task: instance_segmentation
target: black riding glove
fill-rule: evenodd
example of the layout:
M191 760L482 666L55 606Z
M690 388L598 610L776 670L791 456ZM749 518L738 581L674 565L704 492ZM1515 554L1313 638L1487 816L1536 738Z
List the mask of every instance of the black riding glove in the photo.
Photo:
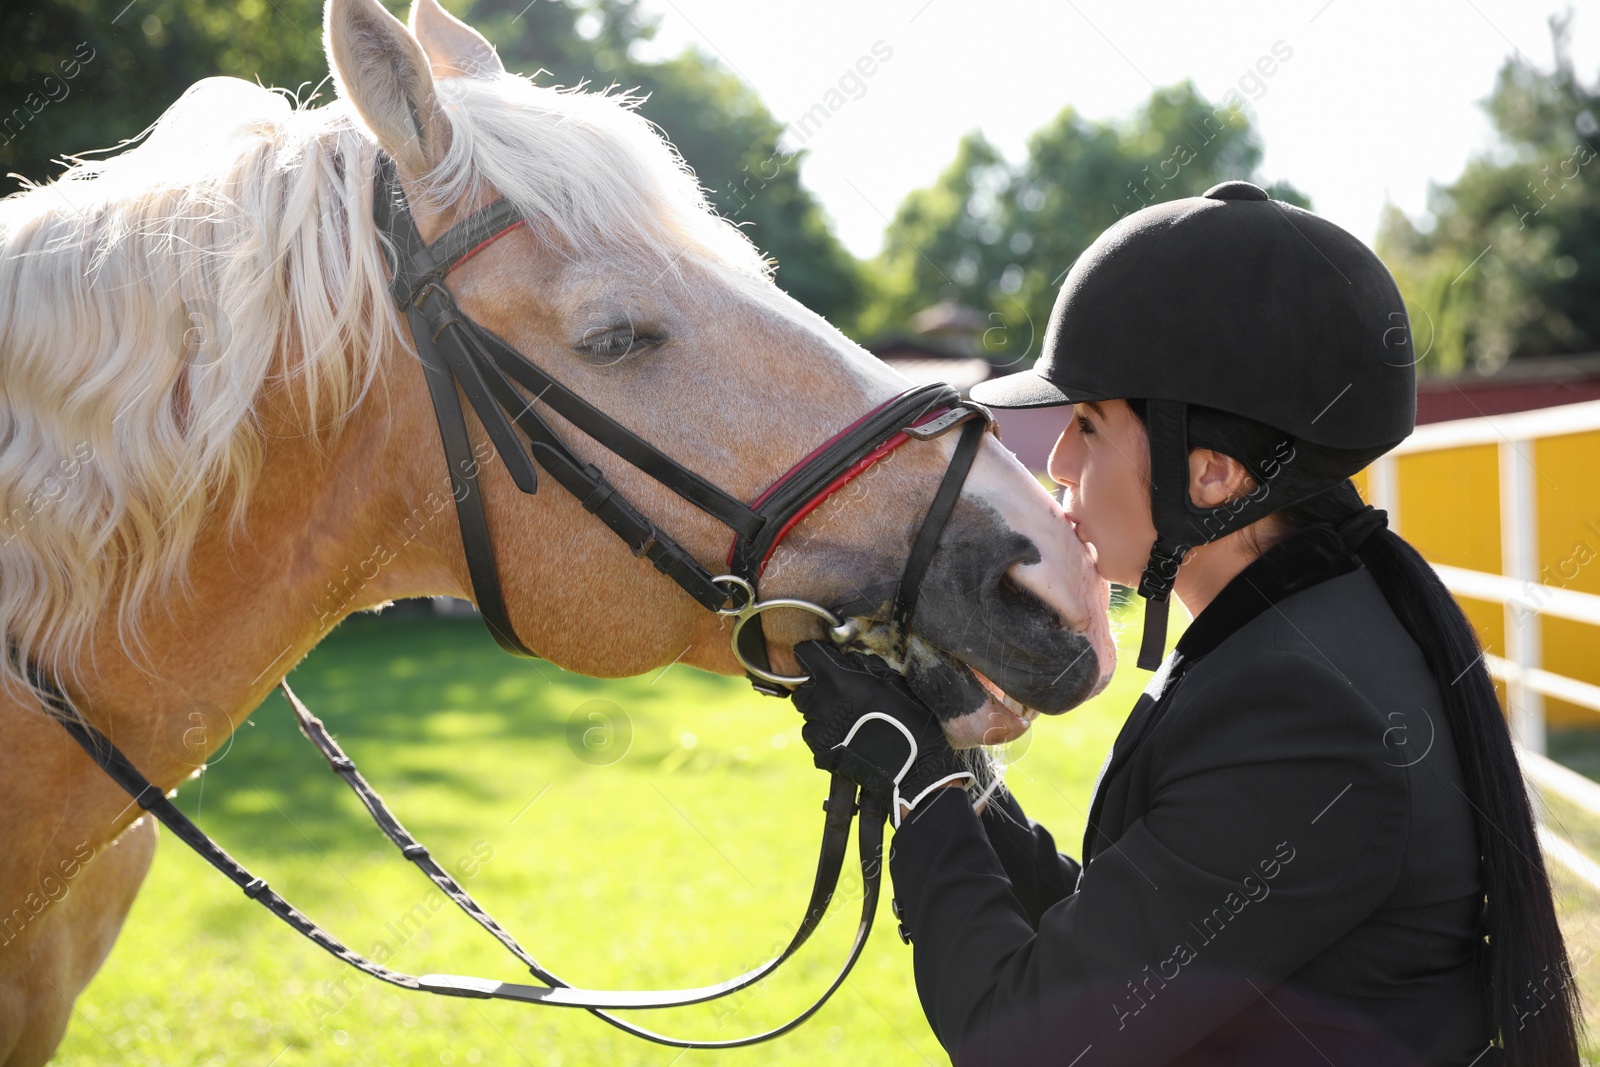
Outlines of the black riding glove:
M810 680L793 690L793 701L806 720L801 735L812 750L816 767L841 775L889 802L894 825L899 828L903 803L909 811L938 787L954 782L974 781L974 768L951 748L935 715L912 694L903 679L876 656L844 652L820 640L795 645L795 657Z

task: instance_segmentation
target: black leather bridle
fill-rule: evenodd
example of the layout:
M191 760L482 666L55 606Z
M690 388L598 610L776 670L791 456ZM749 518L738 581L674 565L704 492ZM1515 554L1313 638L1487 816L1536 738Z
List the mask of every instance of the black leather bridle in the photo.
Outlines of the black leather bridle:
M444 283L451 269L526 220L506 201L497 201L458 223L431 245L422 240L388 158L378 158L374 219L391 246L392 296L407 320L427 380L445 451L471 580L480 612L498 644L517 655L534 656L515 634L499 579L458 385L520 490L533 494L542 468L629 545L709 611L734 618L733 649L757 690L779 696L807 679L772 673L759 615L775 607L807 610L838 628L842 622L823 606L790 597L761 601L756 591L762 569L785 535L831 495L909 439L931 439L965 423L949 466L912 546L889 613L893 632L904 642L926 571L992 417L945 384L913 387L868 412L804 458L748 506L665 454L560 384L461 311ZM598 991L573 988L541 965L474 900L403 827L323 726L282 683L302 731L362 801L383 833L451 899L545 984L533 985L447 975L414 976L389 969L350 950L246 870L172 804L102 732L82 720L53 681L28 663L29 677L52 705L64 727L105 772L183 842L295 930L363 973L403 988L461 997L492 998L585 1009L629 1034L678 1048L737 1048L784 1034L815 1014L844 981L868 941L880 891L882 835L888 800L836 775L831 782L817 873L802 921L785 950L752 971L716 985L674 991ZM861 812L858 847L863 879L862 910L850 952L834 980L813 1004L783 1025L740 1039L704 1041L663 1036L610 1014L613 1010L681 1007L728 996L772 973L804 944L821 921L836 888L856 811ZM599 469L574 455L538 414L544 404L595 441L735 531L726 573L715 573L677 544L616 491Z
M773 607L799 607L839 623L829 612L802 601L760 602L754 594L761 571L785 535L807 514L843 486L909 439L929 439L968 423L924 526L934 530L926 545L914 546L898 588L897 611L908 620L939 533L964 483L984 427L993 425L988 411L943 383L914 387L880 404L806 456L748 505L642 439L560 383L460 310L444 281L451 271L500 237L527 224L517 208L502 199L480 209L428 245L420 236L390 160L379 158L373 217L392 247L390 293L408 323L424 369L446 455L475 599L486 624L500 646L517 655L535 656L517 637L500 584L473 453L456 387L466 397L519 490L532 495L539 485L535 461L628 545L708 610L737 617L734 650L760 692L783 696L803 679L772 675L758 616ZM710 571L620 495L600 470L575 456L539 414L540 406L548 407L605 448L731 529L734 536L723 575Z

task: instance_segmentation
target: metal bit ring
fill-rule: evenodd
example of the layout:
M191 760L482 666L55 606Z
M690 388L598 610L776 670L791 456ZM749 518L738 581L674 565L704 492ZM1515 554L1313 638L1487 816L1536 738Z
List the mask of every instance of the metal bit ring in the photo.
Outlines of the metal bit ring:
M740 636L745 625L763 612L777 608L792 608L808 612L822 619L830 629L840 627L843 623L833 612L813 602L792 598L778 598L758 602L748 583L735 576L722 576L715 579L719 584L726 582L750 593L743 606L737 610L725 609L718 613L736 618L731 639L734 656L743 668L753 676L768 683L792 688L810 681L809 675L781 675L752 664L745 658L740 649Z

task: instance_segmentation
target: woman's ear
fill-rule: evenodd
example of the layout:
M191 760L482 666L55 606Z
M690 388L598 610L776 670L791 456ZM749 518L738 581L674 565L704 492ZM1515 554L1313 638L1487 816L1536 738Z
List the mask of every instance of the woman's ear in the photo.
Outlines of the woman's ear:
M1204 508L1216 507L1254 491L1256 482L1241 463L1232 457L1210 449L1192 449L1189 455L1190 477L1190 498L1196 506Z
M328 0L325 18L325 46L340 95L354 105L368 129L406 175L417 179L431 170L442 158L450 143L449 121L438 104L429 61L412 33L375 0Z

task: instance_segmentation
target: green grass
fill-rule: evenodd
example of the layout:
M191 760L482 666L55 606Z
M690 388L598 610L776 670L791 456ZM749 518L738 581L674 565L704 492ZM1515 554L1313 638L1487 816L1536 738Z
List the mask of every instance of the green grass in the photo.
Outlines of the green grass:
M787 940L809 891L827 779L811 766L791 704L753 695L746 684L680 666L640 679L597 681L504 656L473 621L363 617L346 622L291 678L298 694L324 719L406 824L539 959L569 981L594 987L659 988L714 983L749 968ZM358 975L296 935L168 836L110 959L82 998L55 1063L63 1065L255 1065L259 1067L455 1064L910 1064L947 1062L925 1022L912 985L910 950L898 940L885 898L875 937L846 987L797 1033L747 1051L677 1053L624 1036L581 1012L412 994ZM437 893L367 821L364 810L296 732L287 705L274 695L202 776L181 789L179 804L244 864L352 947L370 953L385 943L398 969L527 979L511 957ZM1025 806L1075 855L1095 775L1145 676L1125 665L1108 693L1017 742L1010 782ZM670 1012L634 1013L638 1021L672 1034L727 1038L776 1024L810 1001L832 975L854 929L853 917L831 917L799 957L750 995ZM594 710L608 713L616 725L609 739Z
M717 982L751 967L787 940L809 888L827 781L811 766L790 704L755 696L744 683L680 667L642 678L600 682L504 656L473 621L359 617L343 625L291 678L299 694L324 719L408 826L541 960L570 981L597 987L668 988ZM899 942L885 903L874 939L845 988L798 1032L750 1050L682 1053L627 1038L584 1013L405 993L349 970L272 918L168 836L112 956L82 998L55 1063L62 1065L301 1067L418 1067L425 1064L645 1065L947 1062L923 1019L911 979L910 950ZM202 777L181 789L179 804L242 862L353 947L368 953L385 944L397 969L524 979L515 962L403 861L295 729L287 706L274 695ZM1131 667L1138 611L1119 615L1125 664L1107 693L1062 718L1048 719L1013 749L1009 782L1026 807L1075 855L1097 769L1146 676ZM806 1005L831 976L854 928L847 901L860 884L846 872L845 905L778 976L726 1002L634 1017L664 1032L720 1039L768 1027ZM1600 1032L1600 894L1556 865L1551 868L1593 1032ZM1551 753L1590 775L1600 773L1600 738L1552 734ZM1600 830L1586 814L1552 801L1552 823L1592 855L1600 855Z
M1557 893L1558 912L1573 969L1577 975L1588 1027L1583 1049L1586 1063L1600 1063L1600 891L1553 860L1546 862ZM1534 788L1542 822L1592 858L1600 855L1600 818L1552 792ZM1551 758L1592 779L1600 775L1600 732L1590 729L1558 729L1549 731L1547 749Z

